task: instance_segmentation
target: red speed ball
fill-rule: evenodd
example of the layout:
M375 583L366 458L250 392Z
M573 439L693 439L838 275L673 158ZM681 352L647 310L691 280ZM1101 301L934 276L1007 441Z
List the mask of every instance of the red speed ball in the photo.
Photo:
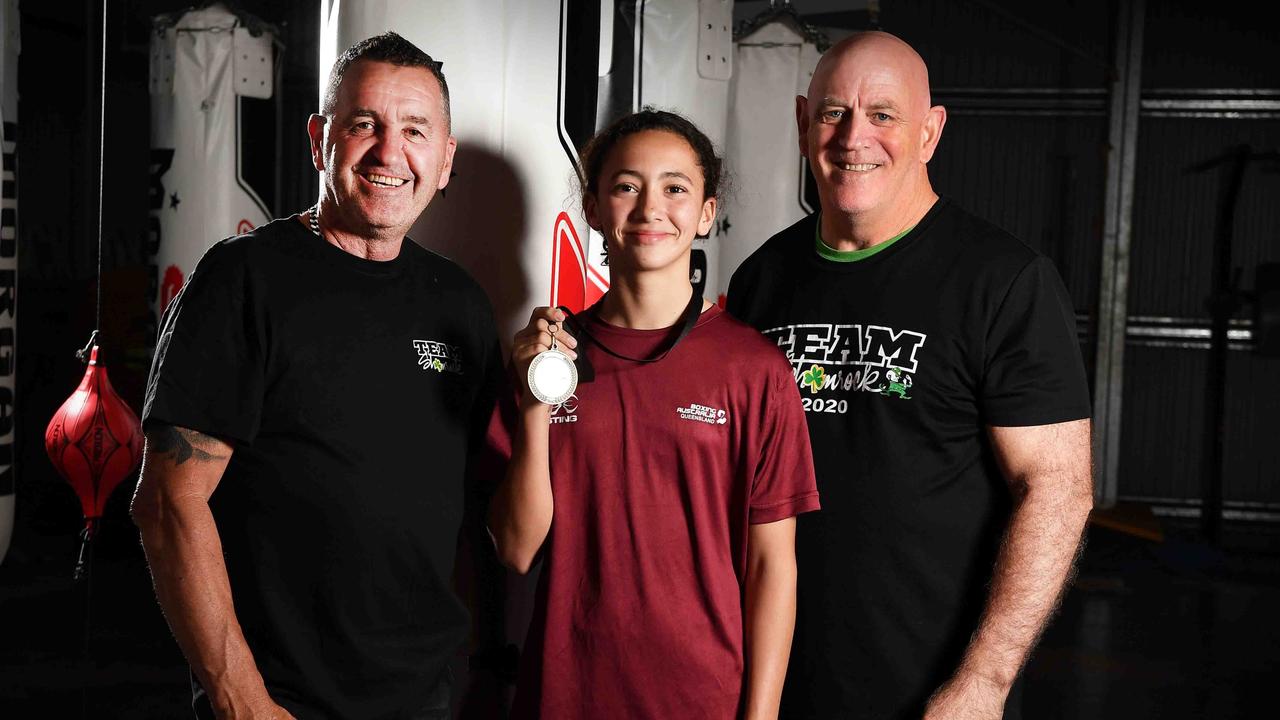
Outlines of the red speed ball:
M137 466L141 459L143 444L142 428L137 416L114 391L104 368L97 362L98 348L95 344L92 350L87 369L78 387L56 412L46 429L45 444L53 465L79 496L86 522L101 518L108 496Z

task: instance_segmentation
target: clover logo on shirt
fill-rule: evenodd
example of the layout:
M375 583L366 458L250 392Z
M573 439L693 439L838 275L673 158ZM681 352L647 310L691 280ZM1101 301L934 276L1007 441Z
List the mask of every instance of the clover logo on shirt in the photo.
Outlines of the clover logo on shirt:
M802 374L801 379L801 386L807 386L812 394L816 394L822 389L826 375L824 368L818 365L812 365L811 369Z

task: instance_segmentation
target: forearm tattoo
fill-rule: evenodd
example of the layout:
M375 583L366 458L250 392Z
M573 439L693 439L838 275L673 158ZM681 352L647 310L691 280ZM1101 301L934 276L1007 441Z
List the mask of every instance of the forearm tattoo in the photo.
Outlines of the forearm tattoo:
M184 428L164 425L157 425L146 433L148 449L158 455L171 457L175 465L181 465L192 459L198 462L206 462L224 460L227 456L219 451L218 444L213 438L198 432Z

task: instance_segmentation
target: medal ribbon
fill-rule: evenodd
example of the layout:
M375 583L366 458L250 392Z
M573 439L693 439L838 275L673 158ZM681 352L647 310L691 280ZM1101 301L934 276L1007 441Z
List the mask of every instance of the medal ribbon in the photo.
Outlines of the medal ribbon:
M589 332L585 323L579 320L572 311L562 305L557 308L565 314L567 320L572 321L575 329L574 335L597 345L602 351L616 358L635 363L655 363L666 357L692 330L701 314L703 299L696 289L692 289L690 299L682 315L679 333L667 348L659 354L650 358L639 358L626 355L614 350ZM585 353L579 352L577 361L580 379L588 382L594 378L593 370ZM603 302L603 297L599 302L586 312L591 312Z

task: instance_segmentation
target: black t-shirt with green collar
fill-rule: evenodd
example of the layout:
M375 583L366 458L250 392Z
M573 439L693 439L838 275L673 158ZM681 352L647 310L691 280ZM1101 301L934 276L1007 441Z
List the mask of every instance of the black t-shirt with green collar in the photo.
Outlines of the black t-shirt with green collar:
M300 718L401 718L420 711L428 702L467 633L468 614L451 587L456 543L468 492L464 482L505 375L492 312L486 294L459 266L405 239L397 258L383 262L358 258L318 238L293 216L219 243L208 250L164 315L144 408L144 421L185 427L229 441L235 450L210 503L219 533L238 620L273 699Z
M988 443L986 426L1030 426L1088 418L1090 403L1071 302L1051 262L1013 237L943 198L904 236L847 256L822 247L816 213L773 236L737 269L728 288L727 310L776 341L789 357L806 410L823 510L797 519L798 619L783 703L784 718L918 718L930 694L951 675L980 619L1000 537L1008 521L1011 500ZM1016 689L1005 718L1019 718Z

